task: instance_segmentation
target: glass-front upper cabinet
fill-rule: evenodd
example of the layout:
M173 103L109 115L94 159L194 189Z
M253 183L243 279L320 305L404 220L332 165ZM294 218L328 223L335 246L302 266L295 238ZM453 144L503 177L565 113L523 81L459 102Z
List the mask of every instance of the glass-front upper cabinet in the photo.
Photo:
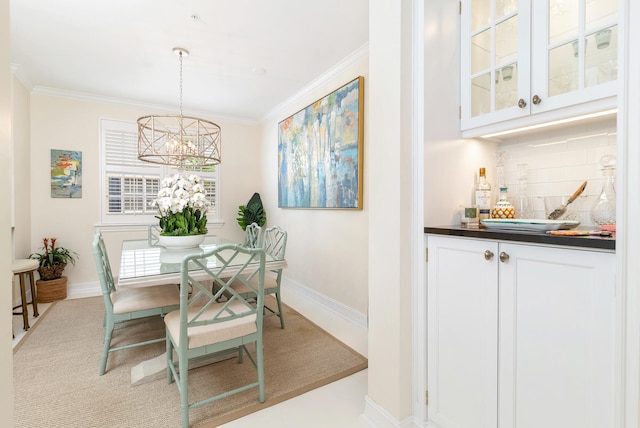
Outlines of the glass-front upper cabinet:
M493 130L507 129L605 109L615 105L617 70L618 13L617 0L462 0L461 8L461 127L466 136L482 135Z

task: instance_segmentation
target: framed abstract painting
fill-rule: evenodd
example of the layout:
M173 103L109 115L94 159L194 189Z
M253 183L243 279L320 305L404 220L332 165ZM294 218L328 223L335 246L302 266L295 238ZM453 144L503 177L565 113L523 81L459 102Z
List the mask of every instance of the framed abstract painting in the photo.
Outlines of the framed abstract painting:
M363 96L364 78L360 76L296 113L280 122L278 126L278 206L284 208L353 209L362 209L363 117L364 101Z
M77 151L61 150L51 149L51 198L82 198L82 151Z

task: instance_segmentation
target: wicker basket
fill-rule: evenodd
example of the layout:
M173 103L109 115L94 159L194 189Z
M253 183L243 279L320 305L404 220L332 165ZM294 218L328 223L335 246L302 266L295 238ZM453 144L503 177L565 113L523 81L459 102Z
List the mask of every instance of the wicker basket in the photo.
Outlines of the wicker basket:
M57 264L50 266L43 266L38 268L39 275L42 280L51 280L60 278L66 266L66 262L61 264Z
M64 276L60 278L49 280L40 279L36 281L37 289L37 301L40 303L46 303L65 299L67 296L67 277Z

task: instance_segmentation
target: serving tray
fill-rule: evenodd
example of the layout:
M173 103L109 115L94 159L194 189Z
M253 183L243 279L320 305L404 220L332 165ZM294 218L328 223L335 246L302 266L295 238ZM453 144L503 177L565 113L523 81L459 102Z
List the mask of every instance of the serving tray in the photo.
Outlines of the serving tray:
M572 229L578 226L580 221L564 220L532 219L484 219L480 222L489 229L515 230L526 231L538 231L543 232L562 229Z

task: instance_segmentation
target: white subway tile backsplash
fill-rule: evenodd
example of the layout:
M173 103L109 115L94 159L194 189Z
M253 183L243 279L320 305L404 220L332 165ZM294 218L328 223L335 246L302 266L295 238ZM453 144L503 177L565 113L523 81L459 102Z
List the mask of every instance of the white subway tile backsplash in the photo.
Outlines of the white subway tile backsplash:
M527 192L534 204L536 218L544 218L543 196L569 196L586 180L588 184L582 196L572 204L583 225L592 225L589 214L590 208L600 193L604 182L600 164L601 156L615 154L617 136L615 118L602 121L565 128L534 135L517 137L503 141L498 148L504 152L505 172L505 182L509 189L508 193L511 198L518 193L518 164L527 164Z

